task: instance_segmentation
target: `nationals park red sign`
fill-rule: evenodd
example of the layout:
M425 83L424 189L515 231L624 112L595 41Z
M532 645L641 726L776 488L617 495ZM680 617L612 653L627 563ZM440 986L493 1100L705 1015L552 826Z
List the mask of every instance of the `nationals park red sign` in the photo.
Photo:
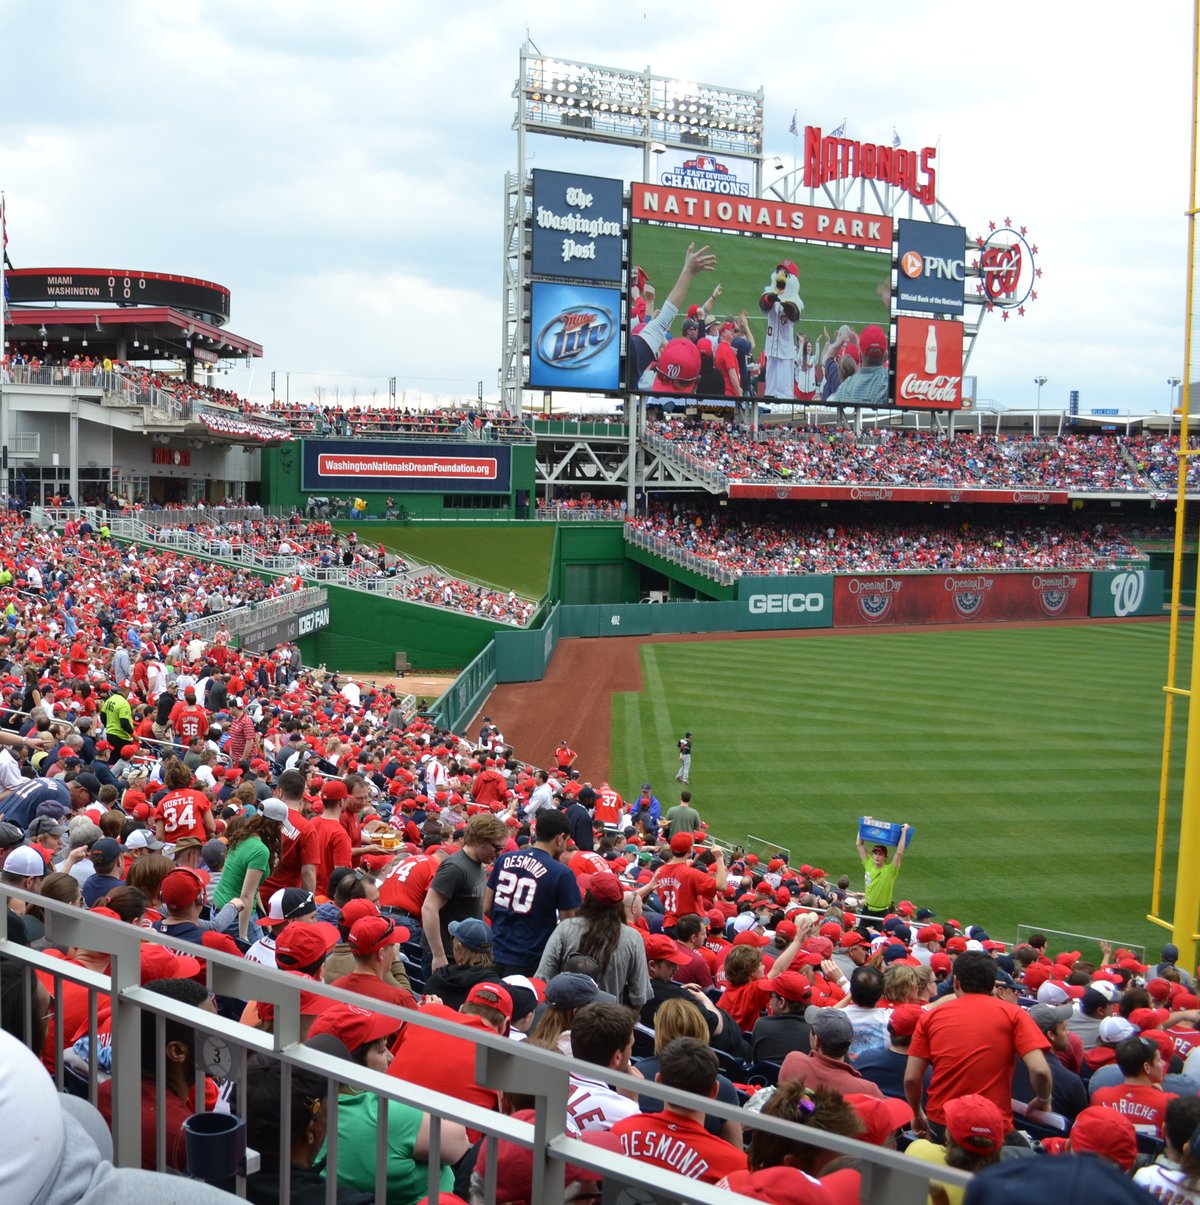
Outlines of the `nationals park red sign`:
M633 183L631 190L631 215L634 220L647 220L728 232L780 236L796 239L891 250L893 225L890 217L749 198L737 198L662 186Z
M828 501L989 503L1021 505L1066 505L1070 499L1067 491L1023 491L965 488L852 486L788 484L743 484L731 483L728 490L730 498L775 499L796 499Z
M877 626L1077 618L1089 615L1090 572L1053 570L1036 573L879 574L838 577L834 585L834 626Z

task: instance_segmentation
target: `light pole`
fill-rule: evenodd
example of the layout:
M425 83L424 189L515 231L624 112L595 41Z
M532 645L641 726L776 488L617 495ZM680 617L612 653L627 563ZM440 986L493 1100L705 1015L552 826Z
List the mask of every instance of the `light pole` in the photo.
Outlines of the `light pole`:
M1042 387L1047 383L1048 378L1044 376L1038 376L1033 379L1037 387L1037 407L1036 411L1034 432L1035 438L1040 437L1040 416L1041 404L1040 400Z

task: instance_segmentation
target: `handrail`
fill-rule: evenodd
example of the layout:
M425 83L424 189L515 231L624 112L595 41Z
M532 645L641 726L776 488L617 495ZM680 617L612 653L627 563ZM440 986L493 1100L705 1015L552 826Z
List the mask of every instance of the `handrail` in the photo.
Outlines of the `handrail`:
M124 1168L156 1163L153 1151L142 1152L144 1075L155 1077L159 1094L164 1090L165 1060L147 1068L129 1053L139 1051L144 1015L167 1017L192 1028L201 1038L194 1045L221 1051L220 1065L236 1088L234 1097L245 1114L249 1055L261 1055L284 1067L313 1073L328 1083L329 1134L327 1173L331 1186L338 1181L338 1087L347 1081L387 1102L400 1102L430 1116L429 1199L438 1199L440 1123L459 1122L490 1137L483 1198L497 1201L495 1143L500 1139L533 1151L533 1205L562 1205L563 1164L569 1162L601 1172L608 1191L634 1190L685 1205L726 1205L729 1192L568 1136L566 1105L574 1063L560 1053L517 1042L485 1028L470 1029L437 1016L371 999L371 1011L447 1038L468 1038L476 1045L475 1083L497 1091L518 1091L533 1098L535 1118L531 1125L449 1094L466 1086L448 1082L441 1092L328 1055L303 1043L301 1009L304 995L362 1007L363 996L212 949L202 949L206 989L214 996L273 1002L274 1020L270 1030L256 1029L213 1011L186 1006L141 986L141 946L177 947L177 939L7 885L0 887L0 975L23 977L20 1009L28 1037L34 1025L34 970L52 979L58 999L68 982L87 993L85 1035L95 1053L101 1001L110 1013L114 1163ZM964 1187L971 1176L838 1134L808 1128L804 1141L836 1156L852 1156L863 1173L863 1198L898 1205L923 1205L931 1180ZM669 1105L693 1109L780 1137L795 1138L795 1123L657 1084L652 1094ZM92 951L94 969L21 944L7 937L10 903L41 908L50 944ZM54 1078L60 1092L65 1086L65 1050L75 1038L63 1033L63 1009L54 1012L47 1043L56 1052ZM604 1073L616 1089L632 1093L645 1090L645 1080L620 1072ZM165 1150L165 1110L152 1118L158 1151ZM376 1167L376 1196L387 1186L387 1163L381 1159ZM200 1109L206 1099L203 1070L198 1069L195 1099ZM285 1102L273 1128L286 1128L291 1114ZM94 1072L84 1077L92 1100L98 1088Z
M698 556L628 524L624 528L624 537L627 542L659 556L693 572L727 586L736 584L737 576L716 566L712 561Z
M644 446L667 457L683 467L694 476L723 492L728 492L730 479L727 475L710 467L676 441L668 440L657 432L648 430L642 433L642 441Z

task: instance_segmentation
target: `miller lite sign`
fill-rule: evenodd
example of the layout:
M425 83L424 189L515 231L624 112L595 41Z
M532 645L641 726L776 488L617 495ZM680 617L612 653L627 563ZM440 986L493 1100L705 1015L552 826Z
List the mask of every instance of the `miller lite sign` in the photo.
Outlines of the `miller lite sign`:
M535 281L532 285L529 366L529 384L531 388L554 389L578 389L593 392L617 391L620 384L620 347L621 295L619 290Z
M963 325L955 321L900 316L897 320L897 339L895 363L895 406L903 408L941 410L962 409Z

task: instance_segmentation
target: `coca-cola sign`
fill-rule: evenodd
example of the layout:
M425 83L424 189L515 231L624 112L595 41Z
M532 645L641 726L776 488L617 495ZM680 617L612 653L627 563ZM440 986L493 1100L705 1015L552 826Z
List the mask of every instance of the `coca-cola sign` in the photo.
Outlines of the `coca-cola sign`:
M897 322L895 405L904 408L953 410L962 408L963 326L957 321L899 316Z

